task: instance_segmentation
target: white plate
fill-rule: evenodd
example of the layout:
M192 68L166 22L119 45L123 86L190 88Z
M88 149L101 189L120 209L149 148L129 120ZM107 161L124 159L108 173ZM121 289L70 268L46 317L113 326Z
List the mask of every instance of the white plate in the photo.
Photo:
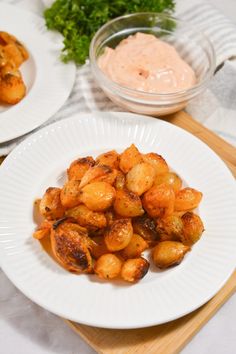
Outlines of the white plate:
M26 140L15 149L4 162L0 170L0 248L3 270L15 285L29 298L46 309L65 318L89 325L112 328L133 328L149 326L173 320L194 310L210 299L223 285L235 268L236 240L236 192L234 179L229 171L217 155L198 139L181 129L163 121L128 113L94 113L78 115L44 128ZM33 216L33 201L43 193L48 186L60 186L66 168L72 160L80 156L93 155L112 149L120 151L134 142L142 152L154 151L163 155L174 170L178 172L187 184L203 192L204 197L199 210L206 229L201 239L179 266L161 272L153 268L148 273L139 283L132 285L102 282L95 276L71 274L54 262L41 248L40 243L31 237L36 225Z
M27 94L25 98L16 105L10 106L4 106L0 104L0 144L20 136L34 129L39 126L57 112L67 99L72 89L75 77L75 65L72 63L65 64L60 61L60 53L62 46L62 36L46 29L44 19L30 12L23 10L18 7L0 3L0 30L6 31L16 36L26 47L30 53L30 57L20 68L27 87Z

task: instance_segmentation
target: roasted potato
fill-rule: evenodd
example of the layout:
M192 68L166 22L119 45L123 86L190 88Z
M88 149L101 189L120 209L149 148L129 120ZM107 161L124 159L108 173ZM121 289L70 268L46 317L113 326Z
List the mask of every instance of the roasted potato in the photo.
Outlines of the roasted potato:
M60 196L62 205L66 208L72 208L80 204L81 203L80 198L80 190L79 185L80 187L80 182L81 181L72 179L67 182L64 185L61 191L61 195Z
M159 185L164 183L167 184L172 187L175 193L179 191L180 190L182 185L182 181L178 175L176 173L172 172L165 172L167 173L159 174L157 175L154 182L154 185Z
M183 230L181 237L181 241L185 244L191 246L199 240L204 230L204 226L202 221L200 217L198 215L191 212L187 212L182 216Z
M149 262L145 259L141 257L137 258L131 259L129 259L125 261L122 267L121 272L121 277L126 281L130 282L134 282L138 281L144 277L147 273L149 268Z
M105 213L92 211L85 206L84 204L80 204L80 205L66 211L65 215L68 216L73 217L80 225L85 227L89 229L95 229L102 228L106 227L107 223L107 222L106 218L104 214Z
M49 220L61 218L64 214L65 209L62 205L60 197L61 192L60 188L53 187L49 187L44 194L39 204L39 211L42 216Z
M169 186L165 184L161 184L161 185L154 186L150 189L144 194L142 202L143 202L143 206L147 213L152 217L158 217L167 216L172 214L174 210L175 194L172 188Z
M11 67L12 66L7 65L1 68L0 69L0 103L15 104L19 102L26 94L26 87L23 80L22 76L19 70Z
M176 196L174 205L174 209L177 211L188 211L194 209L198 206L201 201L202 197L202 193L195 189L191 188L185 188L181 190L176 194Z
M140 200L139 196L125 189L117 190L116 194L116 198L114 204L114 208L115 212L121 216L126 217L133 217L143 215L144 211L142 207L141 198Z
M154 262L155 265L159 268L166 268L175 265L179 264L182 260L184 256L190 249L191 248L185 245L184 246L181 242L171 241L163 241L154 247L152 254L152 258Z
M144 163L145 162L151 164L155 171L155 173L156 175L165 173L169 171L169 169L168 165L165 160L162 156L152 152L150 153L144 154L142 155Z
M96 164L109 166L110 167L113 169L118 169L119 167L119 154L114 150L110 151L109 151L100 155L96 158Z
M139 235L134 233L129 243L121 252L122 257L126 259L140 257L142 252L146 249L148 248L148 243Z
M131 192L135 193L139 196L140 196L145 192L151 188L154 182L155 178L155 169L149 163L143 162L138 164L137 164L129 170L129 171L126 176L126 186Z
M169 240L176 241L182 241L183 225L183 223L181 217L173 214L162 218L158 218L157 220L157 224L156 229L161 241Z
M122 171L122 172L126 173L134 166L139 163L143 161L142 155L133 143L129 148L125 149L121 155L120 156L120 161L119 166Z
M115 199L116 193L115 189L108 183L106 182L95 182L88 184L85 187L84 186L80 192L80 198L81 202L85 204L90 210L95 211L103 211L109 208L113 203Z
M94 268L95 273L101 278L104 279L111 279L115 278L120 274L122 266L122 262L116 255L109 253L101 256L96 262Z
M115 221L114 221L110 227L108 229L105 234L105 243L109 251L113 252L118 251L125 248L129 243L130 242L133 235L133 230L132 226L131 221L130 219L119 219Z
M133 229L134 233L138 234L151 246L155 244L159 239L156 229L156 224L154 220L149 217L148 217L146 213L145 215L135 218L132 221Z
M105 242L104 237L102 234L101 236L97 236L93 237L92 236L91 245L90 251L92 256L96 259L97 259L103 255L109 253L110 253L107 247L106 246Z
M90 246L90 239L88 238L86 229L82 227L77 224L66 222L55 224L50 234L52 250L54 256L59 263L66 269L71 272L78 273L90 273L93 271L92 258L89 250Z
M95 165L86 171L82 179L80 185L80 189L89 183L91 183L97 181L103 181L112 184L114 183L117 175L117 171L108 166L104 165Z
M117 174L116 179L114 185L114 186L117 190L120 189L124 189L126 181L126 179L124 173L120 172L122 171L117 171Z
M80 158L72 162L67 170L67 175L69 180L73 179L81 181L81 180L88 169L94 166L95 162L93 158L91 156L87 156L87 157Z

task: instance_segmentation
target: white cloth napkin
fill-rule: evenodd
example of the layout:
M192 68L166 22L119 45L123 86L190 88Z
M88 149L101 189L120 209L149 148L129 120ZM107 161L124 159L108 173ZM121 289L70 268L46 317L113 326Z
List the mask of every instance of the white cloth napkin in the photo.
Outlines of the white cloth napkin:
M192 116L236 146L236 119L235 121L236 110L234 100L236 89L236 64L228 60L236 57L236 26L208 3L196 0L187 1L185 0L177 0L176 15L181 18L195 25L209 36L215 48L217 60L217 66L224 65L216 74L210 85L209 89L199 98L188 105L187 110ZM89 62L82 67L78 68L74 87L68 100L58 112L46 122L42 125L44 126L59 120L70 117L72 114L80 112L103 111L121 111L121 109L113 104L104 94L97 85L92 76L89 67ZM6 2L14 4L30 10L41 15L44 8L44 3L51 4L52 0L44 0L43 3L39 0L3 0ZM6 143L0 144L0 155L6 155L21 141L32 132L22 137L18 138Z

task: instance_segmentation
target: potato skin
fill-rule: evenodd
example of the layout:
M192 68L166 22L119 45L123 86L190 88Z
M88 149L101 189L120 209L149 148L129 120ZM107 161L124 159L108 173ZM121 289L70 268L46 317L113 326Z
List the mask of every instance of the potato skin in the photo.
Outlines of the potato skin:
M119 170L118 172L117 170L117 174L116 179L114 185L114 187L117 189L115 190L124 189L126 180L125 177L124 173Z
M162 185L154 186L150 189L144 194L142 202L143 202L143 206L147 213L152 217L158 217L167 216L172 214L174 210L175 194L172 188L169 186L165 184L160 184Z
M115 199L116 193L115 189L108 183L106 182L95 182L88 184L85 187L84 186L80 192L80 198L81 202L85 204L90 210L95 211L103 211L109 208L113 203Z
M103 235L99 236L96 236L92 238L91 246L90 251L92 256L96 259L97 259L103 255L107 253L110 253L106 246L105 242L104 237Z
M175 193L176 193L181 189L182 185L182 181L181 179L176 173L172 172L165 172L167 173L158 174L155 179L154 184L155 185L159 185L164 183L167 184L172 187Z
M42 216L49 220L61 218L64 214L65 209L64 208L61 202L60 196L61 192L60 188L53 187L49 187L44 194L39 204L39 211Z
M116 198L114 204L114 209L116 213L124 217L133 217L143 215L144 211L142 207L142 203L141 200L138 195L135 194L125 189L117 190L116 194Z
M176 211L188 211L194 209L198 206L201 201L202 197L203 194L197 190L192 188L188 188L188 187L181 190L176 194L175 203L174 207Z
M114 221L110 227L108 229L105 234L105 243L109 251L113 252L118 251L125 248L129 243L131 240L133 234L133 230L132 226L131 221L130 219L119 219L115 221Z
M105 217L104 213L100 212L96 212L92 211L82 204L80 204L80 205L66 211L65 215L68 216L73 217L80 225L88 228L89 229L97 229L106 227L107 223L106 217Z
M138 164L131 168L131 170L127 173L126 178L126 186L131 192L135 193L139 196L140 196L145 192L151 188L154 182L155 178L155 169L148 163L142 162Z
M129 259L125 261L122 267L121 272L121 276L125 281L132 282L136 282L143 278L147 273L149 268L149 262L145 259L141 257L138 258L130 259Z
M181 236L181 241L186 245L191 246L199 240L204 230L204 226L200 216L191 212L186 212L182 217L183 228L183 232Z
M131 146L124 150L122 154L120 156L120 161L119 166L122 172L126 173L134 166L139 163L143 161L142 155L134 144L131 145Z
M165 173L169 171L169 169L168 165L165 160L161 155L159 155L156 153L150 152L152 153L143 154L142 156L144 161L147 163L151 164L155 171L155 173L156 175Z
M80 187L81 188L88 184L88 183L92 183L96 181L103 181L113 184L116 178L117 172L110 167L105 165L95 165L87 170L81 180Z
M182 238L183 228L183 223L181 217L173 214L171 215L157 219L157 224L156 229L161 241L169 240L176 241L182 241L181 236Z
M152 258L154 263L157 267L162 269L175 265L179 264L182 260L184 256L190 249L191 248L185 245L184 246L181 242L171 241L163 241L154 247L152 254Z
M121 252L121 256L126 259L140 257L142 252L146 249L148 248L148 243L139 235L134 233L129 243Z
M88 169L92 167L95 163L94 159L90 156L86 156L88 157L80 158L72 162L67 170L67 175L69 180L73 179L77 180L81 180Z
M112 168L113 169L118 169L119 167L119 157L120 155L114 150L110 150L112 151L109 151L100 155L96 158L96 164L102 165L106 165Z
M120 274L122 266L122 262L116 255L109 253L107 253L98 258L95 264L94 269L95 272L100 278L105 279L111 279L116 278Z
M132 222L134 233L138 234L139 235L151 246L155 244L159 239L158 234L156 230L156 224L154 220L149 217L145 214L145 215L133 219Z
M81 203L80 198L80 190L79 188L80 182L81 181L72 179L70 180L64 184L63 188L62 188L60 196L62 205L66 208L72 208L80 204Z

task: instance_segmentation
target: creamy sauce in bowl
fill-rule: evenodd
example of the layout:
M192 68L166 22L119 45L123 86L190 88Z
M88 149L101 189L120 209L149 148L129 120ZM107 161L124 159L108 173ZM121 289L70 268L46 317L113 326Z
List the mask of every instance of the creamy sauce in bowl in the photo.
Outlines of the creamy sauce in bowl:
M169 93L190 88L196 83L196 77L193 70L180 56L173 46L159 39L153 35L138 32L134 35L131 35L119 43L115 49L106 47L103 54L98 58L98 65L105 75L118 84L125 87L136 90L149 93Z

